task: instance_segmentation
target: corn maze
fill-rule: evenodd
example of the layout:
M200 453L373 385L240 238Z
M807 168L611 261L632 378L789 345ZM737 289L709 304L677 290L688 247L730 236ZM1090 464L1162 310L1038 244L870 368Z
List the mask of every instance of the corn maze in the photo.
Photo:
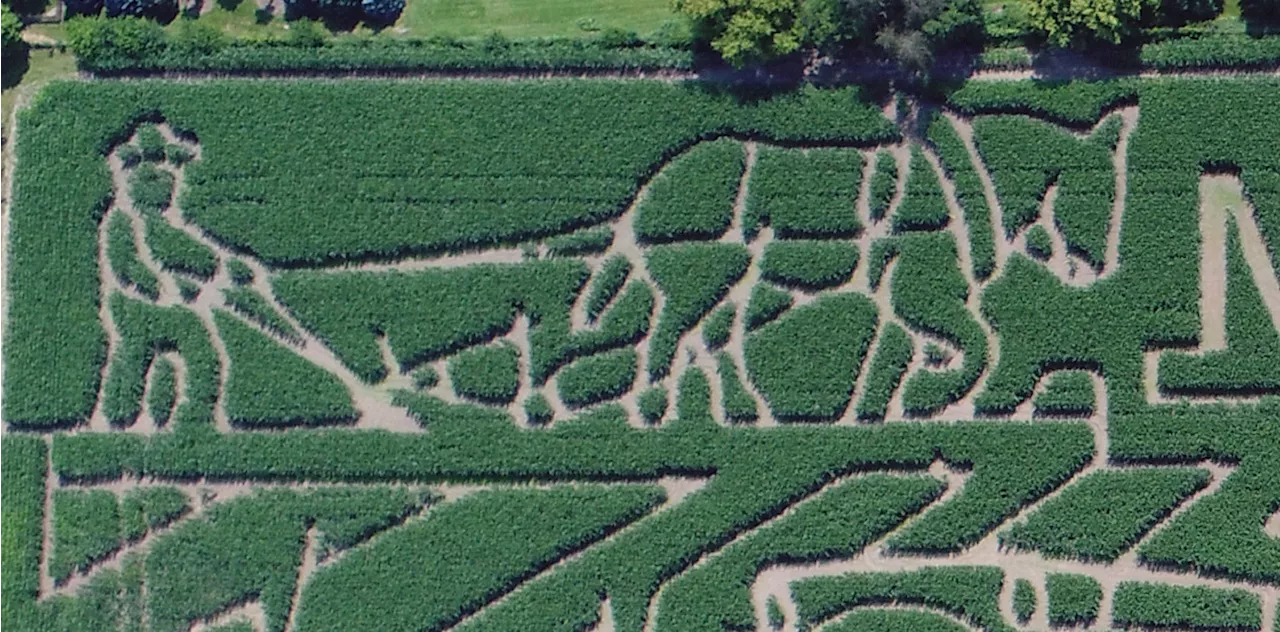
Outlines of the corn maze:
M1182 77L1062 83L974 80L943 94L907 95L863 85L746 95L680 82L611 79L259 81L81 81L50 85L20 117L8 224L3 392L3 623L12 630L230 631L759 631L1280 630L1280 79Z

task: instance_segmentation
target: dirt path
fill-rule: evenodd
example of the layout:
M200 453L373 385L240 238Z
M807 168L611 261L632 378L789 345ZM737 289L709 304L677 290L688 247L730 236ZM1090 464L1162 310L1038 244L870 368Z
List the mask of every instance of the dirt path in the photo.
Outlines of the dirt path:
M1233 403L1253 403L1259 401L1261 395L1196 397L1181 395L1171 397L1160 391L1158 377L1160 357L1166 353L1187 353L1198 355L1227 349L1230 344L1226 332L1227 287L1229 219L1233 220L1252 280L1261 295L1276 331L1280 333L1280 283L1271 265L1268 251L1256 221L1256 211L1244 195L1243 184L1236 175L1209 174L1201 176L1199 226L1201 237L1200 264L1200 310L1201 328L1199 345L1193 349L1155 349L1144 352L1144 390L1149 404L1166 404L1183 401L1202 404Z

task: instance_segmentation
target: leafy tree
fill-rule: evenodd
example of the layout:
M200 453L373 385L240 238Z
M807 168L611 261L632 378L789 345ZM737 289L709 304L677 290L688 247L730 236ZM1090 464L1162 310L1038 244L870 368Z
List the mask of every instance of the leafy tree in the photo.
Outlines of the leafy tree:
M705 41L726 60L737 67L763 62L794 52L801 47L803 30L798 20L801 0L674 0L674 9L689 18L696 38Z
M105 0L106 13L108 17L125 16L140 16L162 18L171 18L176 15L178 9L176 0Z
M99 17L78 17L67 22L67 44L78 59L85 64L99 64L112 61L130 59L145 59L164 51L167 45L165 33L160 25L152 21L129 17L114 19Z
M405 7L405 0L362 0L362 10L366 20L379 24L391 24L395 22L403 11Z
M1175 25L1180 25L1192 22L1210 20L1221 14L1224 8L1224 0L1163 0L1159 10L1160 23Z
M68 17L79 15L97 15L102 11L104 4L103 0L65 0L65 6Z
M189 54L210 54L226 46L228 42L226 37L217 29L204 23L191 20L181 20L169 39L169 47Z
M1240 0L1240 9L1242 18L1250 22L1268 22L1274 24L1280 24L1280 0Z
M1028 3L1027 8L1032 29L1043 35L1050 44L1061 47L1080 46L1099 43L1120 44L1138 32L1144 14L1154 11L1162 0L1023 0Z
M2 56L7 60L14 55L22 52L25 48L25 44L21 38L22 22L8 6L3 6L0 10L0 26L2 30L3 39Z
M805 32L805 39L829 54L836 54L845 50L859 50L876 54L887 54L908 69L922 70L930 66L936 52L944 49L978 47L982 44L984 32L984 15L980 0L806 0L800 19Z

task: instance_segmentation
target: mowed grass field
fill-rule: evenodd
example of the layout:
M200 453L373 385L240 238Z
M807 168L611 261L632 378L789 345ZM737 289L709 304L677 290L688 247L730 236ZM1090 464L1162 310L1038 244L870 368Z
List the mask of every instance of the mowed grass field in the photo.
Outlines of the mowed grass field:
M581 35L587 32L584 28L604 28L615 27L645 35L661 27L665 21L676 19L669 0L408 0L398 26L406 28L413 35L449 35L462 37L486 35L495 31L510 37L544 37Z

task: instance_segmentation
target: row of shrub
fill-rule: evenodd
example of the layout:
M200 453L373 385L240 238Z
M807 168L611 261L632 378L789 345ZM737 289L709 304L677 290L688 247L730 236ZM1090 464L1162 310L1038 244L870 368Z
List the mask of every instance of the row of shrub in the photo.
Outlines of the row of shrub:
M632 33L609 31L594 39L575 38L512 40L496 34L483 39L359 37L330 39L321 27L306 20L294 21L288 38L263 40L229 39L218 31L197 21L182 20L171 32L152 21L133 18L82 18L68 21L67 43L83 70L105 75L168 72L206 72L247 74L270 72L384 72L393 73L435 71L620 70L691 69L694 58L687 45L645 42ZM366 3L385 4L397 0L366 0ZM345 0L321 0L337 4Z

